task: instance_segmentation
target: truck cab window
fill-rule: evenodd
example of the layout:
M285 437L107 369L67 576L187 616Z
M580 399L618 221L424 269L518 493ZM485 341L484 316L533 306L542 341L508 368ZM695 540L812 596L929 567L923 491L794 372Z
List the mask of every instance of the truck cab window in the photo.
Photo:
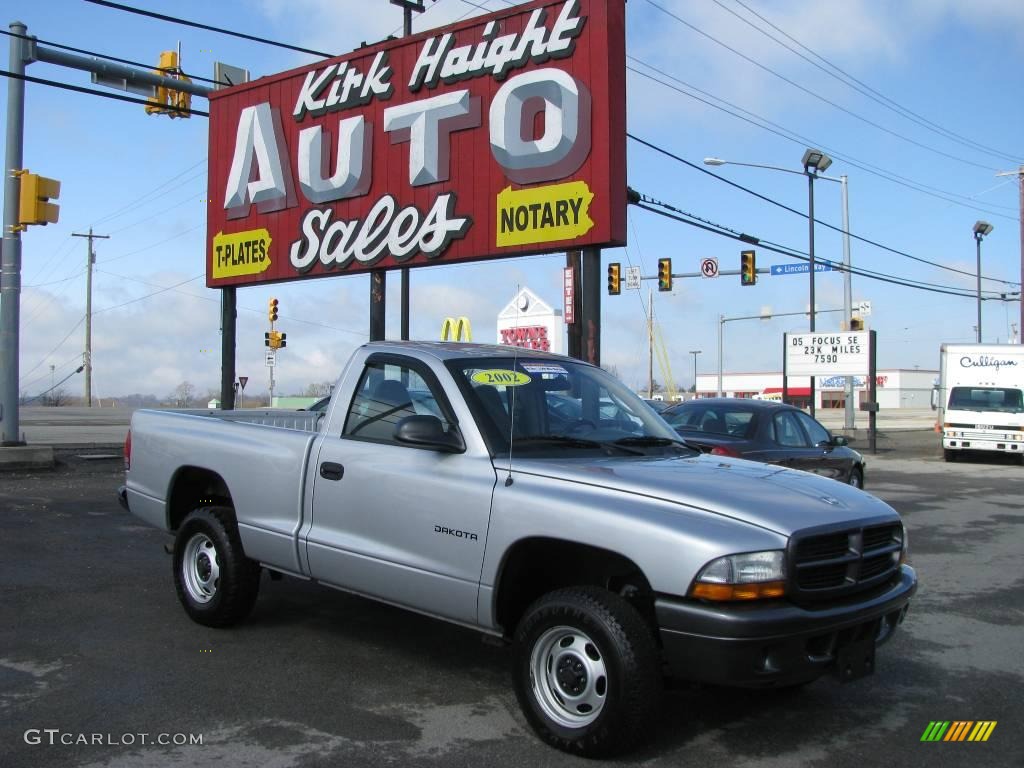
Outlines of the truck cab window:
M394 433L399 422L406 417L416 415L430 415L439 418L447 430L450 426L437 402L437 396L419 373L413 369L402 365L379 363L370 363L365 368L347 414L342 436L380 441L395 442Z

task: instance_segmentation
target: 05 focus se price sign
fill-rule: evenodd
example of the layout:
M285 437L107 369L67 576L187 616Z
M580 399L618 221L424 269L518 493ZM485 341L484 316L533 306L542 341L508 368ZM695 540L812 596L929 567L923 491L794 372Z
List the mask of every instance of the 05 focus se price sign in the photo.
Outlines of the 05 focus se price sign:
M786 375L793 376L867 375L869 367L870 331L851 333L825 333L785 334L786 364Z

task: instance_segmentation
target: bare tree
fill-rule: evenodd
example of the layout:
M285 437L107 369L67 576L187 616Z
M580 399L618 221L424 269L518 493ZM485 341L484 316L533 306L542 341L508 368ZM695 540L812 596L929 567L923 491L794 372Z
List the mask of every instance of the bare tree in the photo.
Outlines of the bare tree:
M315 382L308 385L303 395L309 397L323 397L329 395L333 388L333 382L327 381Z
M170 400L179 407L189 407L195 395L195 386L187 381L182 381L175 389L171 395Z

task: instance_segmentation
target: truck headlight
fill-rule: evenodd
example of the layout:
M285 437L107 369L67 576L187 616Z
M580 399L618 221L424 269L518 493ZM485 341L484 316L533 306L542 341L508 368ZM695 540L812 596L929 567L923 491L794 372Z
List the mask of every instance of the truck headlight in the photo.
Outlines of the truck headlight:
M899 561L901 565L909 562L909 541L908 532L905 523L902 523L901 551Z
M785 593L785 560L783 551L774 550L730 555L711 561L699 573L690 591L692 597L718 601L747 600L782 597Z

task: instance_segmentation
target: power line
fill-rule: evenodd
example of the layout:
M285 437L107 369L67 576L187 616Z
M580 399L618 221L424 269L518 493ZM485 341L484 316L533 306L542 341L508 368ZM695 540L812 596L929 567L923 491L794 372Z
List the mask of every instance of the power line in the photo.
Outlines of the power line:
M181 183L165 189L164 188L206 162L205 156L204 158L147 192L141 195L134 200L93 222L91 226L96 226L114 219L151 201L150 198L162 190L165 193L204 176L204 171L184 179Z
M164 287L159 290L153 292L131 300L115 305L92 311L94 315L129 305L175 289L181 286L199 279L206 275L203 273L170 286Z
M645 146L685 165L775 206L806 219L808 214L780 202L712 172L673 153L627 132L627 137ZM815 218L815 223L843 234L848 234L852 238L881 249L910 259L918 262L959 274L975 277L976 273L970 272L919 257L845 230L841 228ZM982 276L982 279L998 282L1008 285L1019 285L1019 283L998 278Z
M16 73L6 70L0 70L0 75L71 91L93 95L115 100L145 105L152 105L151 101L144 99L113 93L109 93L99 90ZM204 111L168 105L163 105L162 108L176 113L209 117L209 113ZM86 0L91 2L95 0Z
M24 379L33 372L58 349L64 344L85 320L84 314L80 319L71 329L65 337L52 349L32 368L22 374L21 378Z
M188 20L182 18L159 13L104 0L84 0L90 3L126 12L173 23L214 32L299 52L306 53L326 58L332 58L335 54L326 53L265 38Z
M867 118L845 107L798 83L792 79L761 63L685 20L652 0L647 0L648 3L685 26L757 67L810 96L823 102L862 122L910 144L960 163L976 167L984 170L997 171L995 167L985 165L945 152L913 139Z
M692 85L652 65L627 54L627 59L637 62L689 89L720 102L753 118L747 117L659 79L632 66L626 69L676 92L785 139L797 145L816 146L830 153L834 158L842 160L848 164L887 181L962 207L1000 217L1015 222L1020 219L975 204L972 198L925 184L876 166L836 150L823 143L806 137L788 128ZM993 207L1016 211L1014 207L989 203ZM957 197L970 202L960 202Z
M205 226L205 222L201 222L187 229L181 231L165 239L136 250L97 262L104 264L141 253L164 244L170 241L183 236L195 230Z
M34 36L22 35L4 30L0 30L0 34L18 38L53 47L124 64L162 72L170 72L171 70L148 64L100 53L55 42L41 39ZM183 70L180 72L191 79L218 85L229 86L233 84L188 73Z
M32 402L47 394L67 381L73 376L83 371L85 366L83 365L66 376L59 382L53 385L48 389L31 398L25 400L23 404L27 404Z
M638 207L669 219L725 237L747 243L751 242L750 236L739 233L734 230L702 220L696 221L683 217L689 215L684 212L681 216L667 210L662 210L655 206L664 204L648 198L636 204ZM975 298L975 293L961 291L951 287L936 288L913 283L901 278L851 267L847 271L862 277L915 289L965 298ZM757 247L807 262L810 256L796 249L753 238L757 241ZM829 261L838 272L846 269L843 265Z
M836 79L889 109L937 134L977 150L981 150L1003 158L1015 163L1020 163L1020 159L1016 156L983 144L946 128L905 107L851 74L800 41L759 13L741 0L733 0L739 5L817 59L842 76L838 76L762 30L723 5L719 0L713 1L745 22Z

